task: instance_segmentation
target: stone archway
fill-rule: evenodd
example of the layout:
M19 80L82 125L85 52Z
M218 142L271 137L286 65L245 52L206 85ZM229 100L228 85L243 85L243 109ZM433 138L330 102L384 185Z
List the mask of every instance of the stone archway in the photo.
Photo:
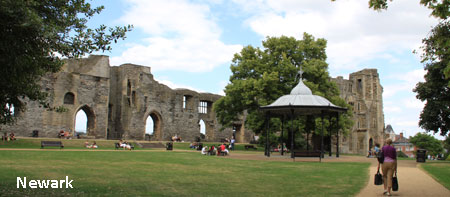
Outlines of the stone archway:
M76 115L81 111L83 111L86 115L87 119L86 126L86 135L89 136L96 136L96 117L94 112L91 107L87 106L88 105L84 105L79 108L78 109L74 115L74 119L73 117L74 123L74 129L76 124Z
M147 119L150 117L153 123L153 134L152 132L151 137L149 140L161 141L163 140L162 125L162 120L161 116L158 112L154 111L152 111L146 116L145 117L145 121L147 125ZM146 134L144 129L144 135Z
M201 137L201 134L205 135L203 136L205 137L200 139L202 140L209 141L209 140L214 139L214 129L212 125L211 125L209 121L201 118L201 119L198 120L199 130L199 134L197 135Z

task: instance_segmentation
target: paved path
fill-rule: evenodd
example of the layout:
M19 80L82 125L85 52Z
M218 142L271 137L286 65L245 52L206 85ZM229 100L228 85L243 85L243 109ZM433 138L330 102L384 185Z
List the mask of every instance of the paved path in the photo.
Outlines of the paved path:
M425 172L419 168L419 164L414 160L398 160L398 172L397 172L399 183L399 191L395 192L391 192L392 196L404 196L413 197L418 196L422 197L426 196L435 197L450 197L450 191L436 181ZM374 176L377 170L377 163L374 158L371 162L370 173L370 177L368 182L366 186L356 197L362 197L383 196L384 188L383 190L383 185L374 185Z

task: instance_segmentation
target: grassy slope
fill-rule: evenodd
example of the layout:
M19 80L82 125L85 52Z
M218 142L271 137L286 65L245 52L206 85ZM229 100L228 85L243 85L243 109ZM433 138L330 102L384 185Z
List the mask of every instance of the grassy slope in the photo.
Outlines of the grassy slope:
M167 196L337 196L353 196L366 184L368 163L322 163L308 162L298 163L240 160L219 157L203 156L194 152L166 152L106 151L0 151L0 164L2 171L0 175L0 195L46 195L50 194L67 195L84 195L117 196L121 195L132 196L140 195ZM16 189L16 177L25 177L29 179L62 179L66 176L74 180L73 185L76 189Z
M429 173L434 178L440 183L448 189L450 190L450 162L446 161L441 161L439 162L430 162L422 164L421 167Z

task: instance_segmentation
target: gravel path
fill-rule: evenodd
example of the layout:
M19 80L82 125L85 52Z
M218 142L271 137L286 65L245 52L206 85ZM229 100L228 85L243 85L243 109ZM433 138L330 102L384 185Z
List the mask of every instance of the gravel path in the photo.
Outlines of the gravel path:
M426 196L435 197L450 197L450 191L442 185L436 181L425 172L419 168L419 164L414 160L399 160L398 163L398 172L397 172L399 184L399 191L395 192L391 192L392 196L404 196L413 197L418 196L422 197ZM374 185L374 176L377 170L377 163L374 159L369 170L370 176L369 180L366 186L356 197L362 197L383 196L384 188L383 190L383 185Z

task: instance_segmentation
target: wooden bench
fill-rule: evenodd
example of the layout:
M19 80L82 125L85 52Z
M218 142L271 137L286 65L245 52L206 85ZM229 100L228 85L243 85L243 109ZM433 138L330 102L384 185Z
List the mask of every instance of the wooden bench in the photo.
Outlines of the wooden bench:
M64 146L61 141L41 141L41 148L44 148L46 146L50 146L64 148Z
M294 157L319 157L321 156L320 151L300 151L296 150L298 151L294 151Z
M245 145L244 148L245 146L245 150L247 150L251 148L252 149L257 150L257 148L253 145Z

